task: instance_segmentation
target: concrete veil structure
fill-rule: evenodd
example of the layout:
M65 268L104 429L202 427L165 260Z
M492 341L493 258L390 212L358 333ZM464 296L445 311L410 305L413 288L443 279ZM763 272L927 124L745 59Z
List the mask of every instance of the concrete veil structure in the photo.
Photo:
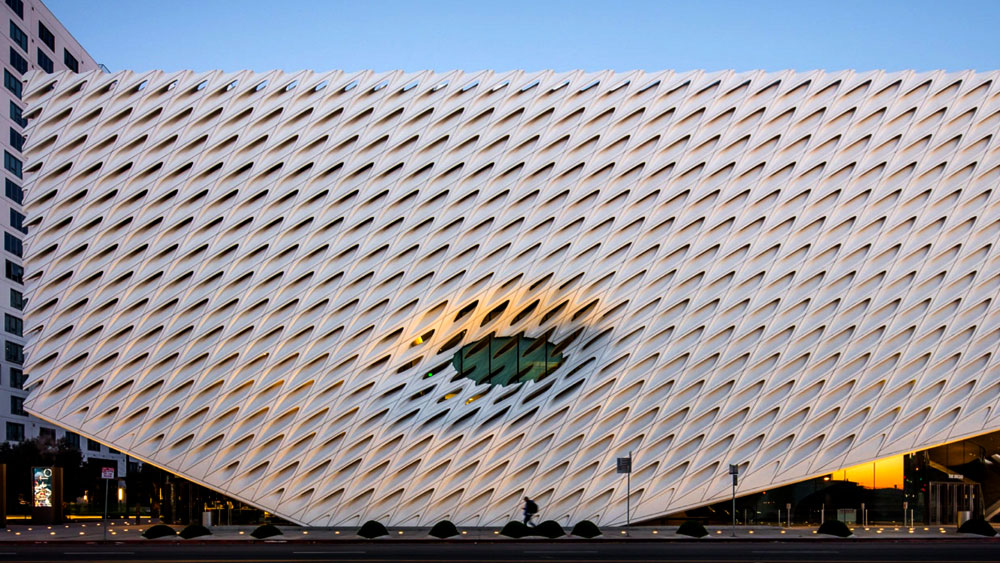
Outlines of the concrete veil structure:
M1000 429L1000 252L1000 74L925 72L472 73L34 73L24 91L29 122L25 169L28 410L33 414L295 522L319 526L355 525L370 518L392 525L427 525L446 518L463 525L497 525L517 516L522 496L536 498L544 516L566 524L586 519L605 525L625 523L626 488L614 460L633 451L632 521L721 501L730 495L729 463L740 465L742 495L858 464ZM521 381L508 363L503 386L457 372L456 352L488 362L518 346L550 346L559 359ZM492 336L499 349L475 355Z

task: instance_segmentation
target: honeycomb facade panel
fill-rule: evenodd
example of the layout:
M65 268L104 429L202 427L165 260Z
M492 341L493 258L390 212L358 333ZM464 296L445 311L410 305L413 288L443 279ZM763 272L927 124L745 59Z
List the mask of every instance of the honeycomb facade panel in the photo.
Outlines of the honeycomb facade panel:
M393 525L427 525L446 518L464 525L497 525L517 516L523 495L535 497L544 516L568 524L587 518L608 526L626 521L626 491L614 459L633 451L632 521L726 500L730 492L728 463L740 463L742 495L873 460L999 429L1000 238L1000 74L927 72L391 73L124 73L33 76L25 92L31 119L26 150L28 402L31 413L297 523L321 526L353 525L372 518ZM456 370L455 353L492 361L475 346L492 336L499 346L550 346L562 363L534 380L505 385L478 384Z

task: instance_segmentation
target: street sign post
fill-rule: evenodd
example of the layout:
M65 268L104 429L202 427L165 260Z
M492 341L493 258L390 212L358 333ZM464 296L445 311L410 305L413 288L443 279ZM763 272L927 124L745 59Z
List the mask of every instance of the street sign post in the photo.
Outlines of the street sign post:
M111 467L101 467L101 477L105 484L105 488L104 519L103 523L104 535L104 539L107 540L108 514L108 491L110 483L115 477L115 468Z
M737 464L729 464L729 473L732 477L732 537L735 537L736 525L736 489L738 481L739 468Z
M630 451L627 458L617 458L617 473L620 474L624 473L627 477L626 513L626 527L630 527L630 475L632 471L632 452Z

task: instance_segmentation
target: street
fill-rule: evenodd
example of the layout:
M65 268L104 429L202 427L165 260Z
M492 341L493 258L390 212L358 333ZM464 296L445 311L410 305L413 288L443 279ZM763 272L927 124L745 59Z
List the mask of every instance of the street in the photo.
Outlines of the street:
M986 539L966 541L917 540L901 541L850 541L740 542L668 542L646 541L616 542L548 541L479 543L399 542L388 541L340 543L223 543L183 544L162 542L115 544L80 544L76 543L18 544L0 546L0 561L63 562L222 562L327 561L350 562L373 561L452 562L463 561L491 561L517 563L533 561L701 561L717 563L736 562L799 561L824 562L907 562L920 561L979 562L1000 560L1000 541Z

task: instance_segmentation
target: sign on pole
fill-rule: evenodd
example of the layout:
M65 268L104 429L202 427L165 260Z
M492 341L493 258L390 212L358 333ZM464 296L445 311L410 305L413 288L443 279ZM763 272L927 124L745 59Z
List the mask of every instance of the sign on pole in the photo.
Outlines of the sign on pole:
M630 490L630 475L632 471L632 453L630 450L628 457L622 457L616 458L616 472L619 474L626 474L627 481L626 504L626 527L630 527L630 499L631 495Z
M627 474L631 473L631 458L625 457L618 457L617 460L617 474Z
M729 474L732 475L732 530L731 535L735 538L736 520L736 489L738 482L739 468L738 464L729 464Z
M108 512L108 490L110 482L115 478L115 467L101 467L101 477L105 482L105 502L103 528L104 539L107 540Z

